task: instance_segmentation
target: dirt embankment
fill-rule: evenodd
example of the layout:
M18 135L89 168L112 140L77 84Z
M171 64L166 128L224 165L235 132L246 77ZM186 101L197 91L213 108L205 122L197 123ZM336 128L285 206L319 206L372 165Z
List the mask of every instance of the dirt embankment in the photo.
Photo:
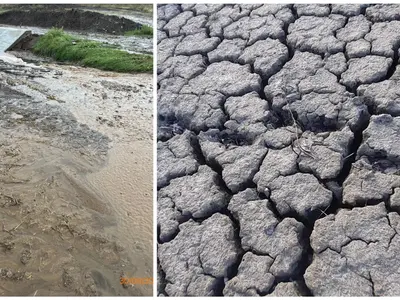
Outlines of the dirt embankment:
M0 24L4 24L20 26L36 26L49 28L54 27L80 31L82 30L91 32L118 34L122 34L127 31L134 30L139 28L143 25L126 18L110 15L106 15L91 11L86 11L78 9L62 9L52 10L40 8L36 9L27 9L29 10L16 9L10 10L0 14Z
M0 286L0 295L34 295L38 296L63 295L137 295L152 295L152 285L120 285L120 277L152 278L152 191L151 94L152 87L151 75L127 75L69 66L48 65L44 67L36 67L23 64L4 63L0 60Z

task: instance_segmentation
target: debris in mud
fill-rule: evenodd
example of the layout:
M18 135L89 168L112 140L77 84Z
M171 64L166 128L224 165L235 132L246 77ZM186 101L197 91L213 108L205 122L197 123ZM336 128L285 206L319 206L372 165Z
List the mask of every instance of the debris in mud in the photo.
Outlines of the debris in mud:
M158 295L167 296L399 296L400 262L397 255L399 251L400 147L399 50L400 42L398 14L400 5L372 4L181 4L158 5L158 145ZM218 256L210 258L208 246ZM227 251L219 250L221 244Z
M3 269L0 269L0 278L4 280L4 279L9 280L16 281L20 281L24 279L26 274L25 272L18 271L14 271L10 269L5 268L1 268Z

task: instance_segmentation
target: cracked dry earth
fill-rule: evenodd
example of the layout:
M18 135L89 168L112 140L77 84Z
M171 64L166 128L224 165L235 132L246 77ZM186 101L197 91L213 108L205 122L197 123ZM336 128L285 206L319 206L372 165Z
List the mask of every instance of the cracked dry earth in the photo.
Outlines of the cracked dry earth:
M192 295L254 296L261 295L289 296L300 295L331 296L389 296L400 295L400 154L400 69L398 65L400 41L400 5L297 5L215 5L186 4L158 6L158 294L167 296Z

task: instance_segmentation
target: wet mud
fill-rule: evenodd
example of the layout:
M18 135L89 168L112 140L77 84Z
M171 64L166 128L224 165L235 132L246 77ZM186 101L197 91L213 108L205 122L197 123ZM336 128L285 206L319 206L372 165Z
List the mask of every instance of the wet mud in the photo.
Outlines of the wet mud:
M0 279L0 295L39 296L62 295L66 296L83 295L123 295L127 296L152 295L152 285L120 285L120 277L152 278L152 181L151 112L152 78L149 74L132 75L111 73L85 68L48 64L37 66L27 64L10 56L7 63L0 59Z
M33 8L25 10L17 9L7 11L0 14L0 24L36 26L49 28L54 27L67 29L103 33L118 34L122 34L127 31L140 28L143 25L126 18L113 15L106 15L98 12L90 11L86 11L78 9L43 9L42 7L37 9Z

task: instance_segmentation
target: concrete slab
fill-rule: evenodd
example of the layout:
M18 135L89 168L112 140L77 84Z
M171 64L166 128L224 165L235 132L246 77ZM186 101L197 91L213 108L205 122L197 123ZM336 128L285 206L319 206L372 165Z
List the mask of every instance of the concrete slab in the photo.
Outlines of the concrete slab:
M22 39L30 35L31 31L30 30L13 28L1 27L0 28L0 53L2 53L10 49L14 46Z

